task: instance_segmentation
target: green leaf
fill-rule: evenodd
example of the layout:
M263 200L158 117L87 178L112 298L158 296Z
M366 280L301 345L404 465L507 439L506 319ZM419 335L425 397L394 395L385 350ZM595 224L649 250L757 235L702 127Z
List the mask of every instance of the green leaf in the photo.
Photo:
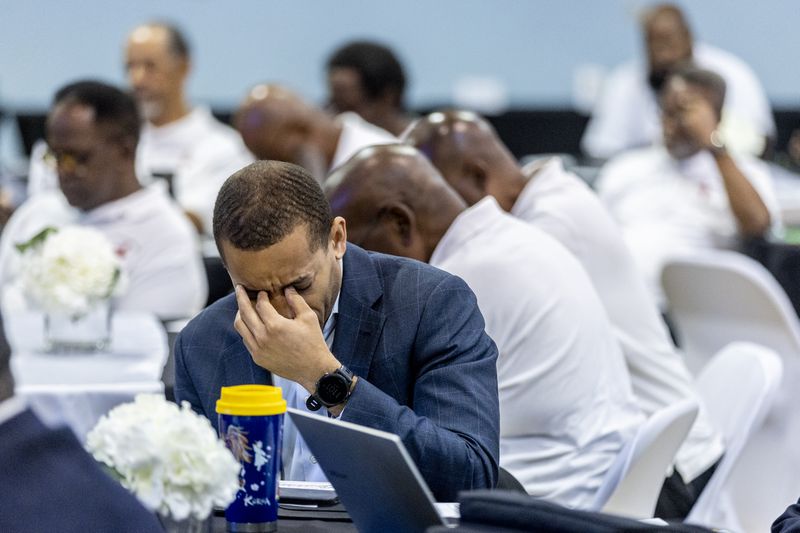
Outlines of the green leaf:
M49 225L35 235L29 240L27 242L14 244L16 248L20 253L24 253L31 249L37 248L41 246L51 234L56 233L58 229Z

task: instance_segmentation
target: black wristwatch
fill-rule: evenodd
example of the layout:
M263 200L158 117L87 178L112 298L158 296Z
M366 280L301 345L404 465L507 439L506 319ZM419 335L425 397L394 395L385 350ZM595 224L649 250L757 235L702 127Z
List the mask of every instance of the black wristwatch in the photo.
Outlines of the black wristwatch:
M315 392L310 395L306 400L306 407L311 411L317 411L323 406L329 408L344 403L348 398L350 394L353 380L353 373L343 365L335 371L323 375L316 383Z

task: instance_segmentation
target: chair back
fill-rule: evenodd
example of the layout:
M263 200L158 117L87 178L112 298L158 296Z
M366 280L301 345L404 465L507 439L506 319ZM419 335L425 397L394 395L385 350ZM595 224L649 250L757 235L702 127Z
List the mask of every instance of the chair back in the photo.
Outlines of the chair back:
M780 385L783 371L783 363L779 355L772 350L752 343L737 342L729 345L719 352L702 371L696 381L696 389L702 398L711 421L721 433L725 442L726 450L714 473L689 514L687 521L708 526L723 527L733 530L741 530L741 526L724 490L725 484L736 465L743 449L753 432L759 428L772 404Z
M697 415L698 405L694 400L685 400L654 413L639 429L631 442L622 450L610 469L603 484L597 494L593 508L602 512L640 519L653 517L659 493L664 482L667 470L674 460L677 451L685 439Z
M800 421L796 407L800 401L800 389L795 385L800 379L800 322L785 293L768 271L757 262L741 254L721 251L710 251L690 257L674 257L666 264L662 273L662 281L672 317L689 367L696 374L720 350L731 342L740 341L752 342L774 350L783 359L783 379L776 398L760 430L753 434L740 455L737 466L727 483L734 506L745 531L767 531L773 519L782 512L787 502L795 500L800 492L800 449L796 446L800 439Z
M678 340L687 357L687 364L695 374L719 351L732 341L749 341L771 348L782 355L800 354L800 322L786 294L774 278L761 264L739 253L718 250L671 258L665 265L662 272L662 284L668 301L669 313L676 326Z

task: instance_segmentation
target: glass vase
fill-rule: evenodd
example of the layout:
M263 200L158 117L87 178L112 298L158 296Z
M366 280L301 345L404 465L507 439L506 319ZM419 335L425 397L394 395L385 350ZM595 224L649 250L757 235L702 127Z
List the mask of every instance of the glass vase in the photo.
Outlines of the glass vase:
M163 516L158 513L158 518L161 524L164 529L165 533L213 533L213 513L205 519L200 519L190 516L183 520L176 520L171 516Z
M46 312L44 322L44 333L45 349L50 353L61 353L65 354L78 352L83 353L100 351L106 349L110 344L110 303L107 299L95 303L86 313L74 315L57 312Z

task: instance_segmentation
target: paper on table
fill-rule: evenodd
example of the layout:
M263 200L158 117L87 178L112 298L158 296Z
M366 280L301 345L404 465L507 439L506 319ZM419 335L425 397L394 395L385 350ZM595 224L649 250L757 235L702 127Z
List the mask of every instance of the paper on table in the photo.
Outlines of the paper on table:
M460 510L458 502L436 502L435 505L437 511L442 518L449 519L460 519Z

